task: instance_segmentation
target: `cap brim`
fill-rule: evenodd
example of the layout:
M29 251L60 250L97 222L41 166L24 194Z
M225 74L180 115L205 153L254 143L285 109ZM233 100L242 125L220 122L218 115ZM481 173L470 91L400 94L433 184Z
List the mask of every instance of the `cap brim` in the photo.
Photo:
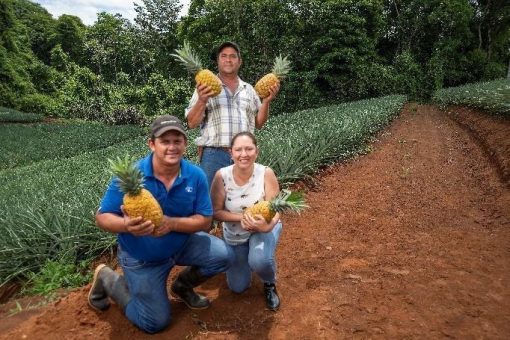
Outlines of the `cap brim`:
M154 137L159 137L163 135L165 133L169 131L177 131L184 135L186 137L187 137L186 132L183 130L177 127L173 126L168 126L163 128L162 128L155 133L154 132Z

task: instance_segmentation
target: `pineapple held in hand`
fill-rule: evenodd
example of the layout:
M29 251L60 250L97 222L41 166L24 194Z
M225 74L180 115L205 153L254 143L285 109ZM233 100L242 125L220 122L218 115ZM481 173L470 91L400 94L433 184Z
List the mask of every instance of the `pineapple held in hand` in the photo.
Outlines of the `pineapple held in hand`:
M262 201L257 203L251 207L245 209L243 213L249 213L253 216L261 214L268 224L271 221L277 213L281 213L287 211L295 212L299 212L303 209L307 207L302 194L297 192L292 193L287 190L282 190L277 196L270 201Z
M288 73L290 69L290 61L285 57L278 56L275 60L272 72L268 74L263 77L257 82L255 86L255 90L259 96L259 97L264 98L268 97L270 93L269 90L272 86L280 82Z
M222 89L221 81L214 73L207 69L203 69L201 62L196 54L192 50L188 42L184 42L184 48L175 50L176 54L172 54L175 58L183 64L189 72L195 75L195 80L197 84L204 84L209 86L214 93L213 96L214 97L220 94Z
M118 178L116 179L120 190L124 193L123 202L125 211L132 219L140 216L145 220L149 220L157 227L161 224L163 217L163 212L158 202L149 191L143 188L143 174L137 167L134 159L127 156L123 159L119 157L115 160L108 160L111 166L111 171Z

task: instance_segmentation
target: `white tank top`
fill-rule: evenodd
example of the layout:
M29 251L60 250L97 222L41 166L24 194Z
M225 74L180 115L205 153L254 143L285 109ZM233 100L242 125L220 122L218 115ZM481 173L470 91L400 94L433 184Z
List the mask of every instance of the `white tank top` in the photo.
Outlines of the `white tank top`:
M251 206L260 201L264 200L265 195L264 186L264 182L265 166L255 163L254 166L254 172L248 182L242 186L237 185L234 180L233 171L233 164L220 170L223 181L226 195L224 209L233 213L242 213L244 209ZM225 241L231 245L237 245L246 242L249 238L251 233L242 229L240 222L223 222L223 236Z

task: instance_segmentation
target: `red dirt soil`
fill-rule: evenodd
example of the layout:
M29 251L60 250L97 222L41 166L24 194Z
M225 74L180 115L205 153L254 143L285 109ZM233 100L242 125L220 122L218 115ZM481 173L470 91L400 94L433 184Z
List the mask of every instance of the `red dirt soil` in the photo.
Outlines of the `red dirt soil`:
M194 312L172 298L173 322L168 328L150 339L322 339L357 338L417 338L510 339L510 193L506 166L510 159L510 122L452 107L447 114L432 106L409 104L395 121L371 145L372 152L345 163L338 164L322 171L306 195L310 208L299 216L284 216L284 229L277 253L279 269L278 288L283 302L278 313L265 310L261 283L254 277L252 288L240 295L228 291L223 274L197 288L212 300L212 308ZM74 291L47 307L22 312L8 317L5 308L0 325L0 339L142 339L150 337L130 324L115 305L101 314L87 307L88 286ZM471 125L469 129L461 127L466 122Z

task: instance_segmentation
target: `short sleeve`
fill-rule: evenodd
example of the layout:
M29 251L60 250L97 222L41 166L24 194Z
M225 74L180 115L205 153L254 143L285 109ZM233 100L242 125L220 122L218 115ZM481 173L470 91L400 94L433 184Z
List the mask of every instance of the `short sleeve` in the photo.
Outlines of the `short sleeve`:
M198 93L196 89L195 90L191 98L187 108L185 110L185 117L187 117L191 109L196 103L198 100Z
M118 215L122 215L121 206L123 203L123 194L120 190L115 179L113 179L110 183L100 203L99 209L99 213L113 213Z
M255 88L251 87L252 96L251 105L251 109L254 115L256 116L261 106L261 101L258 95L254 89Z

